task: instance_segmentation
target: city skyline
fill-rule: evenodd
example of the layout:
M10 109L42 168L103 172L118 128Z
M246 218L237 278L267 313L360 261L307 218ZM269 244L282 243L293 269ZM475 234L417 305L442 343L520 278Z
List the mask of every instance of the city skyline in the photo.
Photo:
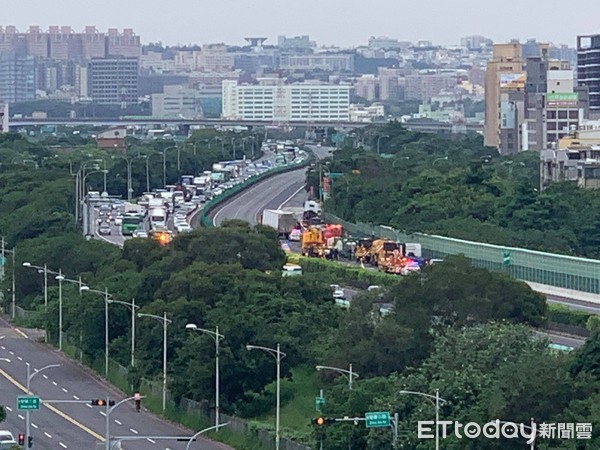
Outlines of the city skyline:
M457 0L451 3L439 0L409 6L390 0L374 0L369 2L367 12L365 3L354 0L320 2L309 0L298 3L264 0L259 3L227 0L208 5L195 0L174 0L166 8L156 0L103 1L92 15L75 0L62 0L60 9L41 0L30 0L25 4L15 2L4 14L2 26L15 25L19 31L27 31L30 25L39 25L43 30L52 25L67 25L80 32L87 25L95 25L101 32L110 28L133 28L145 44L159 41L167 45L224 42L231 45L243 45L247 36L268 37L266 44L275 46L278 35L294 36L307 34L321 45L333 45L348 47L366 44L370 36L386 36L412 42L426 40L441 45L459 45L461 36L482 35L500 43L516 37L522 41L535 37L538 41L575 46L577 35L599 33L600 1L580 0L577 6L582 13L565 19L564 3L557 0L528 0L526 9L522 9L522 1L506 0L500 4L486 4L484 14L473 13L481 8L481 2L474 0Z

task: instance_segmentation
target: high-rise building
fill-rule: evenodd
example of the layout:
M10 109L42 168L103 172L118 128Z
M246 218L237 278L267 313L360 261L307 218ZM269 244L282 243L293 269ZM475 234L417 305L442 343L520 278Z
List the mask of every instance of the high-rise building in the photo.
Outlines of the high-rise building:
M9 52L0 52L0 100L9 103L16 103L35 99L35 65L34 58L30 56L23 56L16 53L8 51Z
M378 68L379 82L379 100L384 101L399 101L399 75L400 71L397 69L392 69L382 67Z
M0 102L0 133L9 132L9 107L8 103L6 103Z
M105 105L121 105L121 107L125 107L130 104L136 104L138 99L138 69L139 63L137 58L103 58L101 59L93 59L89 62L88 67L87 79L89 96L95 103Z
M594 117L600 117L600 34L595 35L581 36L577 36L577 81L579 86L587 86L589 94L589 107L590 115Z
M512 128L512 133L504 133L506 141L510 138L510 146L515 152L519 147L519 138L513 134L519 132L514 128L518 126L518 109L514 99L508 99L511 90L518 92L519 90L524 91L524 83L526 76L523 71L523 64L521 54L521 47L519 43L514 42L509 44L494 44L492 58L487 64L485 80L485 101L486 105L484 131L484 141L485 145L500 149L500 130ZM506 95L501 105L501 90ZM507 150L509 146L507 141Z
M374 75L370 74L366 74L361 76L362 77L357 78L354 88L356 96L364 99L368 101L373 101L379 98L378 82L379 82L378 78Z
M332 85L301 83L284 85L282 79L260 79L260 85L241 85L235 80L224 80L222 86L223 102L222 117L226 119L257 120L286 122L301 121L325 121L336 122L349 120L350 85Z

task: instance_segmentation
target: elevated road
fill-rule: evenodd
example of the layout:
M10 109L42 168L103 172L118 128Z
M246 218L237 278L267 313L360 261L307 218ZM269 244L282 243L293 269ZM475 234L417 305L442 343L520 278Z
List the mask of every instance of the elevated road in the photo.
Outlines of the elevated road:
M31 412L31 431L35 449L95 449L95 444L105 438L105 408L91 406L90 400L111 398L118 401L123 398L122 394L89 371L58 352L29 338L25 332L11 326L6 320L0 319L0 358L10 359L10 363L0 359L0 401L7 406L7 428L16 435L25 431L25 413L16 409L16 396L25 395L26 375L26 362L30 362L32 371L54 363L62 366L43 371L32 379L31 388L33 394L47 400L83 401L86 403L60 403L43 405L39 411ZM145 411L137 413L131 404L124 404L110 414L111 436L191 436L193 432L167 422ZM186 442L149 440L145 439L123 443L125 450L184 450ZM205 439L200 439L192 445L193 449L225 450L231 447Z

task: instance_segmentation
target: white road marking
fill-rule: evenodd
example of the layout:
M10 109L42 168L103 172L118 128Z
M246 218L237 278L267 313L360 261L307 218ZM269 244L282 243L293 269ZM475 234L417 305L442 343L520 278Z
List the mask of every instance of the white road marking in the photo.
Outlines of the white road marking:
M104 416L106 416L106 413L102 411L100 411L100 414Z
M137 434L138 434L138 431L134 430L136 429L131 428L129 429L132 433Z
M18 356L17 355L17 359L20 361L24 360L21 358L23 357Z
M75 395L73 395L73 397L75 400L79 400L79 397Z
M52 437L49 433L45 432L44 433L47 437L51 439Z
M1 349L4 350L6 349L5 346L0 346Z
M92 408L92 405L88 404L86 404L87 407Z
M64 388L62 388L62 391L66 393L68 392L68 390Z
M66 449L67 447L64 443L60 442L59 441L59 445L64 448Z
M33 428L38 429L38 426L36 424L32 423L31 424L31 425Z
M14 355L14 352L13 351L9 351L10 354L13 355Z
M24 417L20 414L18 414L18 417L23 420L24 420Z
M57 382L53 381L52 380L52 384L55 386L57 386Z
M44 374L42 374L42 376L44 379L48 379L48 376Z
M7 406L4 407L10 412L12 412L12 408L11 408Z
M122 421L121 423L120 421L116 419L113 421L119 425L122 425Z
M147 439L148 441L154 444L157 442L153 440L154 439L148 438Z

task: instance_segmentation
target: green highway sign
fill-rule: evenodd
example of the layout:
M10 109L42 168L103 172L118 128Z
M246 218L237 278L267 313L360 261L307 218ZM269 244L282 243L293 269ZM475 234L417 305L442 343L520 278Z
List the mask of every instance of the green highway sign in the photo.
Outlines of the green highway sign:
M503 254L503 264L507 266L511 264L511 259L510 252L508 251L504 251Z
M316 397L315 398L315 409L316 411L320 411L323 404L324 406L325 402L325 398L323 397L318 396Z
M40 410L40 398L35 396L17 396L17 410Z
M366 412L365 415L365 420L366 428L371 428L386 427L390 426L390 412Z

